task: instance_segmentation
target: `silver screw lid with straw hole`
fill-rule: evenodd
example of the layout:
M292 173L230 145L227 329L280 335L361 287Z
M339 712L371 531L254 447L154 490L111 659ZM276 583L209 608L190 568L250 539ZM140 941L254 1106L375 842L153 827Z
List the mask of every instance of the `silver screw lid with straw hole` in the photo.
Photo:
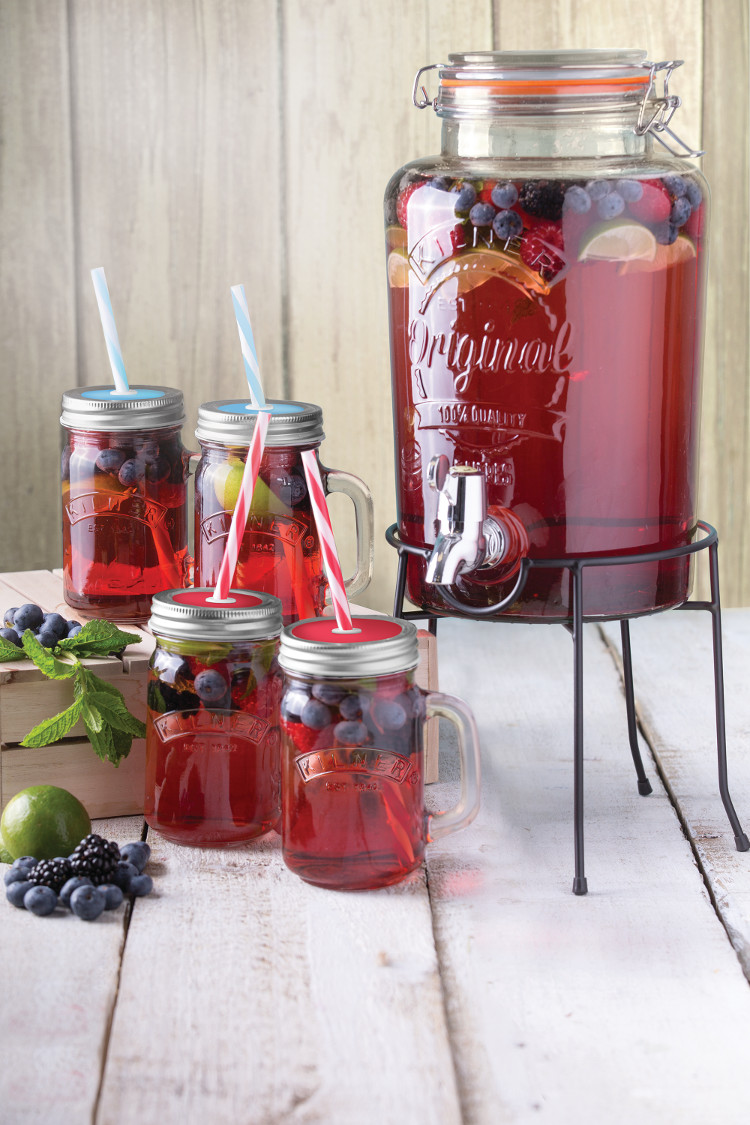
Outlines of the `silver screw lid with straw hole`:
M182 425L185 419L183 392L172 388L150 385L133 385L129 394L116 393L111 386L96 386L72 389L63 393L60 422L65 428L97 431L152 429Z
M185 590L171 590L158 593L152 598L151 615L148 626L155 635L171 639L239 643L278 637L282 627L282 604L274 595L253 591L230 589L226 602L212 602L208 600L215 591L210 587L199 587Z
M410 670L416 667L419 661L417 627L412 623L383 615L353 618L352 624L362 632L347 634L337 629L333 618L311 618L291 624L282 630L279 663L285 671L312 677L346 679L384 675ZM368 640L368 633L373 627L374 622L385 635ZM316 638L315 633L324 634Z
M267 404L271 409L265 447L297 447L320 444L325 439L322 410L319 406L302 401L267 399ZM225 400L216 400L201 404L198 411L198 422L195 434L199 441L208 441L231 445L249 446L252 438L257 410L249 401Z

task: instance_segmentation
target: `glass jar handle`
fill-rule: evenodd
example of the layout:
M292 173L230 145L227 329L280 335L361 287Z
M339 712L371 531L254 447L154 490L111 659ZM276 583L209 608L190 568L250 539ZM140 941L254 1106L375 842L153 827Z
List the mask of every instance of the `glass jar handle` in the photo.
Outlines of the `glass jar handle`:
M366 485L357 477L344 471L324 469L326 494L337 492L347 495L352 501L354 506L357 549L356 569L354 575L345 581L345 588L348 595L354 595L366 589L372 579L374 555L374 519L372 495Z
M187 461L188 484L187 495L193 499L187 501L188 552L185 559L184 568L184 586L189 587L194 585L195 547L194 538L196 505L195 498L196 472L201 459L201 454L186 449Z
M428 816L427 833L428 841L433 841L470 824L478 812L480 800L480 761L478 732L473 714L466 704L454 697L440 693L430 692L425 697L427 719L435 717L447 719L454 725L457 731L459 756L461 768L461 794L458 802L451 810Z

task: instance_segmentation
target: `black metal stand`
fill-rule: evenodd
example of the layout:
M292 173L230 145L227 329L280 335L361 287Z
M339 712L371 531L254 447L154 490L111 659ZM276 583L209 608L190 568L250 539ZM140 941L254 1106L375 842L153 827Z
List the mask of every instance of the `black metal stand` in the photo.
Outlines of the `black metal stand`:
M676 549L614 557L606 556L550 560L523 559L513 590L500 602L492 606L476 608L463 604L446 588L440 587L440 593L447 606L446 614L436 614L431 611L404 611L408 557L411 553L429 559L432 549L411 546L401 541L395 524L386 531L387 541L398 550L399 558L393 615L402 618L428 619L430 631L435 634L440 616L459 616L476 619L497 617L519 596L531 569L566 569L570 571L572 582L572 621L564 623L571 633L574 649L574 828L575 870L572 891L579 896L588 893L584 865L583 662L583 574L587 567L621 565L669 560L707 550L709 555L711 601L689 601L676 608L680 610L707 610L712 616L712 629L719 792L739 851L750 851L750 841L741 826L729 793L727 771L725 711L717 532L711 525L699 520L696 528L704 537ZM620 619L622 645L624 686L630 747L636 772L639 795L648 795L653 790L646 776L638 745L629 620Z

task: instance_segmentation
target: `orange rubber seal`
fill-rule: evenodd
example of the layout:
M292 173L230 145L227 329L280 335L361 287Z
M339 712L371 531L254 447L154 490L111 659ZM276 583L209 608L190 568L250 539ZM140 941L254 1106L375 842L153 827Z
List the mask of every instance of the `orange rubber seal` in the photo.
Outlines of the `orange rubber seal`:
M478 87L494 89L501 93L526 95L558 93L590 92L593 88L602 93L629 90L637 91L648 85L649 77L624 76L611 78L532 79L528 80L454 79L440 78L440 85L445 88L470 87Z

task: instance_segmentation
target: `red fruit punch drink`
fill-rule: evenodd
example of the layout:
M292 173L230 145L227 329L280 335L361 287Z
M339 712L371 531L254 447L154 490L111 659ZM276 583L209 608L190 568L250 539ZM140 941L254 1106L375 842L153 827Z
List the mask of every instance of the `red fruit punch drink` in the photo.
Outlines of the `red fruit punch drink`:
M268 592L281 599L284 624L323 612L326 585L318 535L309 498L301 455L304 449L318 449L324 437L321 407L308 403L268 400L272 410L262 459L246 528L242 539L234 581L238 587ZM195 582L200 585L215 585L257 415L249 402L214 401L200 405L196 432L202 452L196 475L195 528ZM372 575L373 541L372 499L365 484L350 474L320 467L326 492L344 492L354 503L357 543L357 570L345 585L350 596L366 588Z
M494 604L511 591L521 557L556 559L667 550L687 545L694 535L705 259L707 191L699 172L654 146L652 134L635 132L644 96L649 115L655 112L647 92L649 71L640 52L455 55L443 70L436 109L444 119L442 157L413 162L394 176L385 195L399 526L404 541L427 548L433 543L437 500L425 471L432 457L444 454L451 464L477 467L485 476L489 513L505 531L508 550L498 564L461 574L452 592L469 608ZM588 618L624 617L679 604L690 594L689 561L685 559L585 569L584 610ZM567 620L572 609L569 571L531 569L524 589L504 614L523 619ZM411 555L408 571L408 597L431 610L446 611L438 588L425 581L427 561Z
M175 843L208 846L236 846L269 832L280 816L280 774L278 715L281 679L277 662L278 638L281 627L281 608L278 600L268 595L231 589L226 603L211 602L212 588L165 592L154 597L150 627L158 641L150 664L148 689L145 818L150 826Z
M284 862L304 880L319 886L345 890L375 888L399 881L420 865L427 842L470 823L478 809L479 777L478 739L472 715L461 701L435 693L424 693L413 681L418 657L415 625L388 617L354 617L354 632L338 630L335 620L326 618L299 622L283 630L279 660L285 674L282 702L282 833ZM459 807L432 817L424 809L423 733L425 720L434 714L448 719L457 727L465 791Z
M63 395L61 422L65 437L61 460L64 591L66 603L90 616L125 622L147 620L153 595L159 591L184 585L187 569L187 492L188 454L180 440L184 415L182 392L162 387L135 386L131 395L119 395L107 386L68 391Z

